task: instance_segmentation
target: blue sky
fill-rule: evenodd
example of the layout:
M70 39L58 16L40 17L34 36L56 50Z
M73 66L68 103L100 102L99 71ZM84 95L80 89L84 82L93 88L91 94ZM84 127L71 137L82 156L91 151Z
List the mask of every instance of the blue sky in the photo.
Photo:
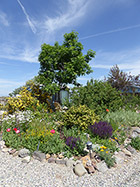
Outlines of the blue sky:
M41 48L41 44L45 43L53 45L56 40L61 44L63 40L63 35L74 30L79 33L79 41L83 44L84 48L83 53L85 54L88 49L91 49L96 52L96 56L90 63L91 66L94 72L90 75L78 78L79 81L84 84L91 78L96 79L102 79L103 77L108 75L110 68L117 63L120 69L126 72L130 72L135 75L140 74L140 1L138 0L79 0L5 0L1 0L0 5L0 96L6 96L16 88L25 84L26 81L31 79L38 74L40 65L38 61L38 56Z

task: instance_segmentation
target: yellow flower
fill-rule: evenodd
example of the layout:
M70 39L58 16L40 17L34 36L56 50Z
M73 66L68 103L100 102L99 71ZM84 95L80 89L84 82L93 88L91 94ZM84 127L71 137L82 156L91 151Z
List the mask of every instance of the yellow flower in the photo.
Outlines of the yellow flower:
M107 147L103 146L99 147L102 149L107 149Z
M103 152L105 150L103 149L99 150Z
M106 154L108 154L108 151L106 151Z
M117 140L117 137L114 138Z
M111 140L108 141L111 142Z

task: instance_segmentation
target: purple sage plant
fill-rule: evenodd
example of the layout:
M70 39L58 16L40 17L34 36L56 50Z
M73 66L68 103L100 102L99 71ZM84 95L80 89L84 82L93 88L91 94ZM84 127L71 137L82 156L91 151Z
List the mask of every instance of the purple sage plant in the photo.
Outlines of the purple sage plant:
M92 135L100 136L102 138L108 138L112 136L113 130L112 126L108 123L106 122L101 121L97 123L96 122L92 125L89 126L89 130L92 130L90 131L94 134Z
M79 136L78 138L77 138L70 136L72 137L67 137L65 142L67 146L68 146L73 150L75 148L77 148L77 142L81 141L80 140Z

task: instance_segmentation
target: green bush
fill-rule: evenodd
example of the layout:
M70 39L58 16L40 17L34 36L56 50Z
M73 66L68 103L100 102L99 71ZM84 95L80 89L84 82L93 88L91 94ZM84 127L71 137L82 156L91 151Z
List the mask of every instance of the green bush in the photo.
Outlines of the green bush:
M136 150L140 150L140 137L135 137L137 138L132 138L131 143L130 145L136 149Z
M78 106L72 106L68 111L63 114L63 123L64 123L63 125L70 128L74 126L75 127L79 128L83 130L86 130L87 129L89 125L93 124L97 121L99 120L99 116L96 115L93 110L89 109L88 107L84 105L79 105L81 106L76 107Z
M117 91L114 87L113 89L110 84L106 82L94 80L96 81L93 81L91 78L91 81L87 82L87 85L83 87L75 88L73 88L71 98L71 104L78 106L79 104L88 106L90 109L94 110L96 114L105 116L104 115L107 113L106 109L109 109L109 111L115 111L119 109L119 108L123 106L123 101L121 96L121 92Z
M128 111L123 110L119 110L115 112L108 112L106 116L105 115L104 120L110 123L113 123L119 126L122 125L129 126L134 127L132 126L136 126L140 127L140 114L139 114L135 112L130 110Z

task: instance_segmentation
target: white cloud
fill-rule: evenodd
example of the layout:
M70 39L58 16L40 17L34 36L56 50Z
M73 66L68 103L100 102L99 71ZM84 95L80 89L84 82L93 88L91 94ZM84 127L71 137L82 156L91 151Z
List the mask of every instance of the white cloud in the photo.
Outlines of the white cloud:
M57 30L71 25L72 24L73 24L80 18L84 16L87 10L87 6L90 1L82 0L67 0L68 4L68 7L66 7L66 11L64 13L60 13L60 15L54 18L47 17L47 20L45 22L43 27L50 33Z
M108 70L113 67L113 66L117 64L120 69L127 72L131 72L132 75L136 75L140 74L140 48L138 48L134 50L130 50L118 52L106 52L100 51L95 54L97 54L95 59L94 61L96 62L91 62L90 64L93 69L96 68L108 69Z
M91 38L100 36L114 33L123 31L132 29L139 28L140 26L140 24L136 24L138 25L132 25L127 27L119 28L112 30L108 31L95 34L87 36L80 38L80 40L83 40Z
M0 23L1 23L5 26L9 26L10 24L8 20L7 16L4 12L0 11Z
M34 34L36 33L36 29L32 21L31 20L31 19L27 13L23 5L20 1L21 0L17 0L17 1L22 9L24 14L25 15L29 25L31 29Z
M25 46L25 48L23 49L18 49L13 46L7 45L2 45L0 46L2 50L1 50L0 54L0 58L2 58L12 60L16 60L16 61L18 60L23 62L38 63L38 59L39 49L33 49Z

